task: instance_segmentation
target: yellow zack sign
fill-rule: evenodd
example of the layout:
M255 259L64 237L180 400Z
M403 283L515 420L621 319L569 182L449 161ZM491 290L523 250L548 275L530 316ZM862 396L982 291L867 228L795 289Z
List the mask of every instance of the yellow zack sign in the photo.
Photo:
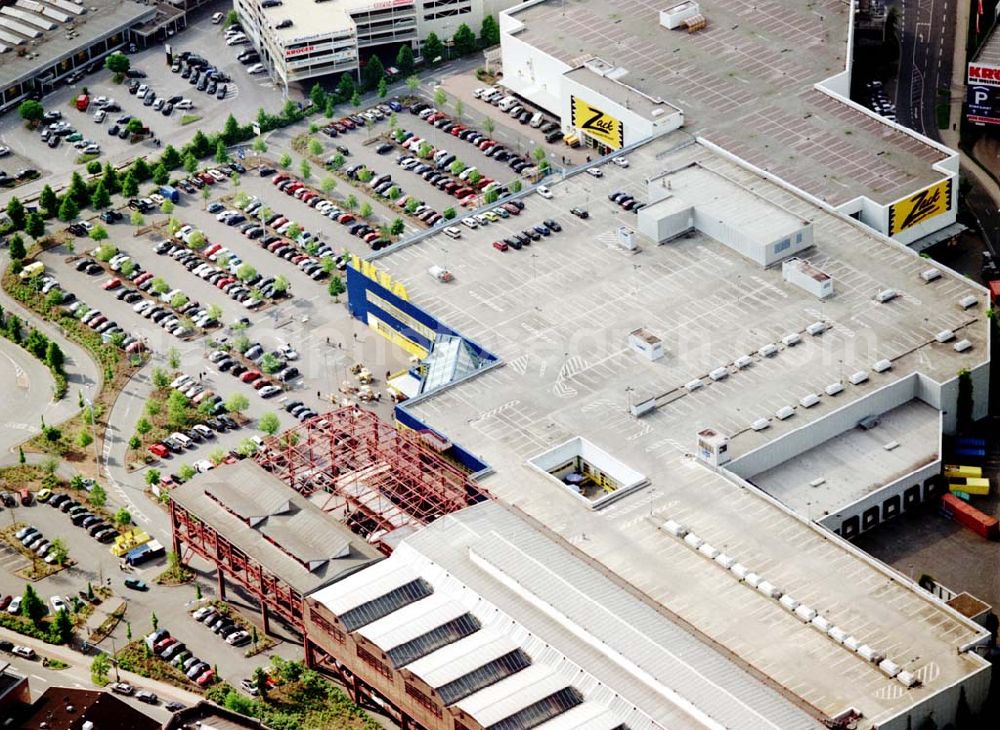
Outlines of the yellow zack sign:
M365 276L370 279L376 282L403 300L408 300L408 293L405 287L402 283L397 281L388 273L377 268L374 263L365 260L354 254L351 254L351 265Z
M918 192L891 205L889 212L889 235L893 236L949 210L951 206L952 194L952 179L947 179Z
M571 96L571 119L573 127L586 133L612 149L620 149L624 144L622 122L578 97Z

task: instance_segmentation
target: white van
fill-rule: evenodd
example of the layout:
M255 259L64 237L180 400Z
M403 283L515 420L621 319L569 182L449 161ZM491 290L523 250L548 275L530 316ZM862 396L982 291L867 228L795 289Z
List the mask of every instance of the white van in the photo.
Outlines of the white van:
M453 239L459 239L461 236L461 230L455 226L451 226L444 229L444 234ZM466 219L463 219L463 223Z
M428 273L441 282L450 282L453 278L452 274L446 269L440 266L435 265L428 268Z
M507 96L500 100L497 106L501 111L506 112L510 110L513 106L517 104L517 99L513 96Z
M192 446L193 442L188 436L179 432L175 432L171 434L170 433L170 437L182 444L185 448Z
M484 101L491 103L495 100L503 96L503 92L498 89L494 88L483 93L480 98Z
M543 112L536 112L529 122L529 127L536 128L540 127L544 120Z

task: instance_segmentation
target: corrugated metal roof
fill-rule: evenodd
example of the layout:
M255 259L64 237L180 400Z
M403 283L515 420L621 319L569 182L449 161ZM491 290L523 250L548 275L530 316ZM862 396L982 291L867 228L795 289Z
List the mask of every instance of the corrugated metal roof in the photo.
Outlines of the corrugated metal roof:
M312 594L311 598L322 604L335 615L339 616L346 612L418 578L412 567L400 561L394 561L387 559L373 565L368 569L359 572L345 578Z
M555 675L550 668L539 665L533 665L519 672L477 692L459 702L456 706L474 717L479 724L486 727L498 722L567 686L566 682Z
M622 725L621 720L611 713L605 707L593 702L585 702L538 726L536 730L614 730Z
M466 613L466 608L447 597L434 593L426 598L405 606L382 618L358 629L358 633L385 651L402 644L434 628L442 625Z
M436 688L454 680L517 648L517 644L508 637L487 629L483 629L410 664L407 669L430 686Z

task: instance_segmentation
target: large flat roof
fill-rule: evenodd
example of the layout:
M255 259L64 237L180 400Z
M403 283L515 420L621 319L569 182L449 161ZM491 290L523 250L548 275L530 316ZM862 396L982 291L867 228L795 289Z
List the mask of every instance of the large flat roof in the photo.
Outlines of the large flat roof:
M575 67L594 55L629 72L617 79L654 98L659 97L684 110L686 129L836 207L863 194L884 206L948 176L931 167L950 155L910 134L816 89L814 85L845 70L851 4L833 0L806 3L796 0L751 3L701 0L699 6L709 25L692 35L682 30L669 31L659 23L659 12L669 6L640 0L620 0L611 5L601 0L553 0L515 7L506 12L525 26L515 37Z
M617 719L606 727L695 729L721 726L758 730L788 730L819 727L818 720L773 689L754 680L738 661L701 643L681 625L619 585L598 566L594 566L522 518L495 502L486 502L443 517L405 540L386 561L325 588L310 597L339 615L421 575L429 583L431 594L418 596L357 631L393 657L393 649L465 613L474 617L477 630L401 666L437 689L518 648L529 657L530 665L460 700L457 704L485 726L503 719L536 699L571 684L582 692L585 700Z
M89 0L84 4L63 0L63 4L85 9L81 15L62 9L59 4L47 0L35 4L52 9L71 20L62 23L47 15L46 19L54 21L57 26L54 30L44 31L37 41L27 41L19 46L4 41L0 42L12 47L11 51L0 55L0 77L11 83L31 78L61 59L71 56L93 44L97 40L141 21L153 18L158 11L157 5L143 4L129 0ZM23 56L17 54L17 47L30 48L30 53ZM16 36L12 31L0 28L5 34Z
M753 483L801 514L819 520L866 496L875 490L935 461L940 455L940 411L916 399L879 415L879 425L871 430L852 428L773 468L755 475L744 475ZM821 484L811 485L816 480L822 480Z
M941 383L989 359L983 291L949 271L928 285L919 277L932 263L856 223L818 208L676 132L629 153L628 171L607 164L599 181L586 174L549 182L553 199L530 196L521 215L463 235L459 255L453 240L438 235L380 256L376 263L407 287L411 301L502 358L504 365L406 406L409 412L485 462L493 471L480 482L499 500L515 506L798 698L830 716L855 705L876 723L985 666L983 659L955 650L985 635L877 562L731 476L711 470L694 457L697 431L710 427L729 435L736 458L902 379L911 384L915 373ZM695 163L716 172L813 225L815 246L799 255L833 276L835 295L822 301L783 280L780 268L763 269L698 231L659 247L640 237L638 253L627 254L616 245L616 228L637 220L606 199L618 189L648 200L643 180ZM864 642L881 649L925 682L904 692L875 668L806 625L661 529L666 519L676 519ZM649 484L598 511L526 460L580 435L649 479ZM519 251L497 252L489 243L546 218L558 219L564 230ZM798 399L862 369L871 379L807 409L798 406ZM628 333L640 327L662 339L665 357L653 363L628 348ZM935 334L947 327L974 344L965 354L935 341ZM705 375L745 354L753 364L715 383ZM654 396L659 408L639 420L630 416L626 406ZM455 281L444 284L426 274L430 265L446 265ZM901 295L886 304L876 303L874 294L893 287ZM755 352L767 343L779 343L778 355L764 359ZM813 338L803 329L821 319L831 327ZM749 427L759 417L771 417L771 427L758 433ZM773 414L785 405L795 406L793 417L781 422ZM788 333L801 333L802 342L789 348L779 342ZM965 311L957 300L973 293L979 305ZM589 209L586 222L567 213L573 205ZM886 357L892 369L876 374L871 366ZM683 387L696 377L707 384L691 393Z
M198 476L171 491L171 498L180 506L208 523L225 538L302 594L315 590L381 557L380 553L342 524L251 460L247 459Z

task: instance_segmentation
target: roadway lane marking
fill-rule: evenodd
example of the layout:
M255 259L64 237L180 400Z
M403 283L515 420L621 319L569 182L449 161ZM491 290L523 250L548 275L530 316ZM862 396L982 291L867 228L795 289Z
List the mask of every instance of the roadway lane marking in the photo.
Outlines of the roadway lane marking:
M129 508L130 513L141 521L147 524L151 524L151 519L143 512L139 508L118 482L115 480L110 471L109 464L109 459L111 448L111 444L114 437L114 427L108 426L105 433L105 439L103 453L104 470L105 476L113 488L115 492L126 504Z

